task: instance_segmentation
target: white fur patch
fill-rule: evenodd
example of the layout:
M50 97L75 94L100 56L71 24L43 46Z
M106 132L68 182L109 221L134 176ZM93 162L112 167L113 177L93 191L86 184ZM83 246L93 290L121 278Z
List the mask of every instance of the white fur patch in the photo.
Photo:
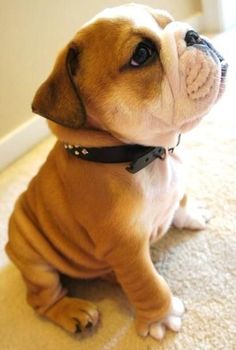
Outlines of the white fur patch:
M174 216L173 225L177 228L181 229L185 228L193 230L201 230L205 229L207 222L210 220L211 216L209 212L204 208L197 205L196 203L192 203L191 205L188 204L187 206L183 207L180 206L176 211Z
M170 311L169 312L164 319L157 323L151 324L149 332L150 336L154 338L155 339L160 340L165 336L166 330L167 329L169 329L175 332L177 332L181 329L182 323L182 317L185 311L185 308L183 303L179 298L175 297L173 297Z
M110 20L115 19L123 19L128 20L132 22L135 28L147 28L156 33L156 31L160 29L159 25L149 12L145 8L145 6L141 5L136 5L128 4L125 6L120 6L112 8L107 8L103 10L103 11L99 13L83 26L89 25L101 19L106 19Z

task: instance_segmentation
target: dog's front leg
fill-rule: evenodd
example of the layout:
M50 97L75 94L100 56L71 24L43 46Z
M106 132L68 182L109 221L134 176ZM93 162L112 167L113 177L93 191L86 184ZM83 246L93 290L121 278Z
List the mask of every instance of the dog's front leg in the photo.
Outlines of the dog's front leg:
M135 308L136 312L136 327L139 334L143 336L151 335L153 338L160 339L165 335L166 327L174 331L178 331L181 326L181 317L184 312L184 307L181 301L177 298L173 296L168 286L163 277L158 274L151 260L148 241L139 243L135 240L117 245L107 256L109 263L112 267L123 289Z

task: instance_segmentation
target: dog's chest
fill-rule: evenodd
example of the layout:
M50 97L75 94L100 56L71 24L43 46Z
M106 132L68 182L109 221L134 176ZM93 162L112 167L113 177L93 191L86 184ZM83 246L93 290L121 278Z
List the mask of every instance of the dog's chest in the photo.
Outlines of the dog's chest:
M156 161L140 175L139 182L140 189L142 193L143 203L142 221L144 221L147 228L148 226L148 233L150 236L150 240L153 241L159 238L168 230L178 205L184 193L183 182L183 172L181 160L176 156L170 156L164 161Z

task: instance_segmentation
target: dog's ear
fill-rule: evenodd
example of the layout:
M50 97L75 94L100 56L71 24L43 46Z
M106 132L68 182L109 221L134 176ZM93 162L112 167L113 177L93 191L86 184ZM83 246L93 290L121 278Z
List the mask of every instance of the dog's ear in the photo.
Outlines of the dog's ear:
M168 13L167 11L163 10L156 9L150 8L150 11L153 17L154 17L161 27L161 28L165 28L165 26L174 20L173 16Z
M73 75L75 75L78 64L78 55L79 53L78 48L74 43L70 43L59 55L52 72L48 78L39 88L33 100L32 107L33 112L56 122L62 125L73 128L79 128L85 123L86 115L85 109L80 96L79 89L73 82Z

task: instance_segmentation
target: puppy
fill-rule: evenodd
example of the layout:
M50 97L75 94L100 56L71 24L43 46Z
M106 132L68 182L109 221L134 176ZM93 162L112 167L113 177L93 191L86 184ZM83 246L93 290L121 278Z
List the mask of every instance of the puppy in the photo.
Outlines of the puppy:
M96 306L88 301L69 297L60 280L60 274L81 279L106 278L113 273L135 309L137 334L161 340L167 328L179 332L184 311L183 303L173 295L166 282L154 267L150 258L149 245L164 235L172 224L179 228L202 229L206 224L201 214L189 211L182 170L182 161L176 149L181 134L195 127L216 101L222 93L227 64L206 39L202 38L187 24L176 22L167 12L133 4L105 10L85 24L59 55L51 75L41 86L37 92L32 105L34 112L49 119L49 125L58 140L44 164L17 202L9 223L9 241L6 247L8 255L20 270L27 287L27 301L36 311L71 333L84 330L98 324L99 316Z

